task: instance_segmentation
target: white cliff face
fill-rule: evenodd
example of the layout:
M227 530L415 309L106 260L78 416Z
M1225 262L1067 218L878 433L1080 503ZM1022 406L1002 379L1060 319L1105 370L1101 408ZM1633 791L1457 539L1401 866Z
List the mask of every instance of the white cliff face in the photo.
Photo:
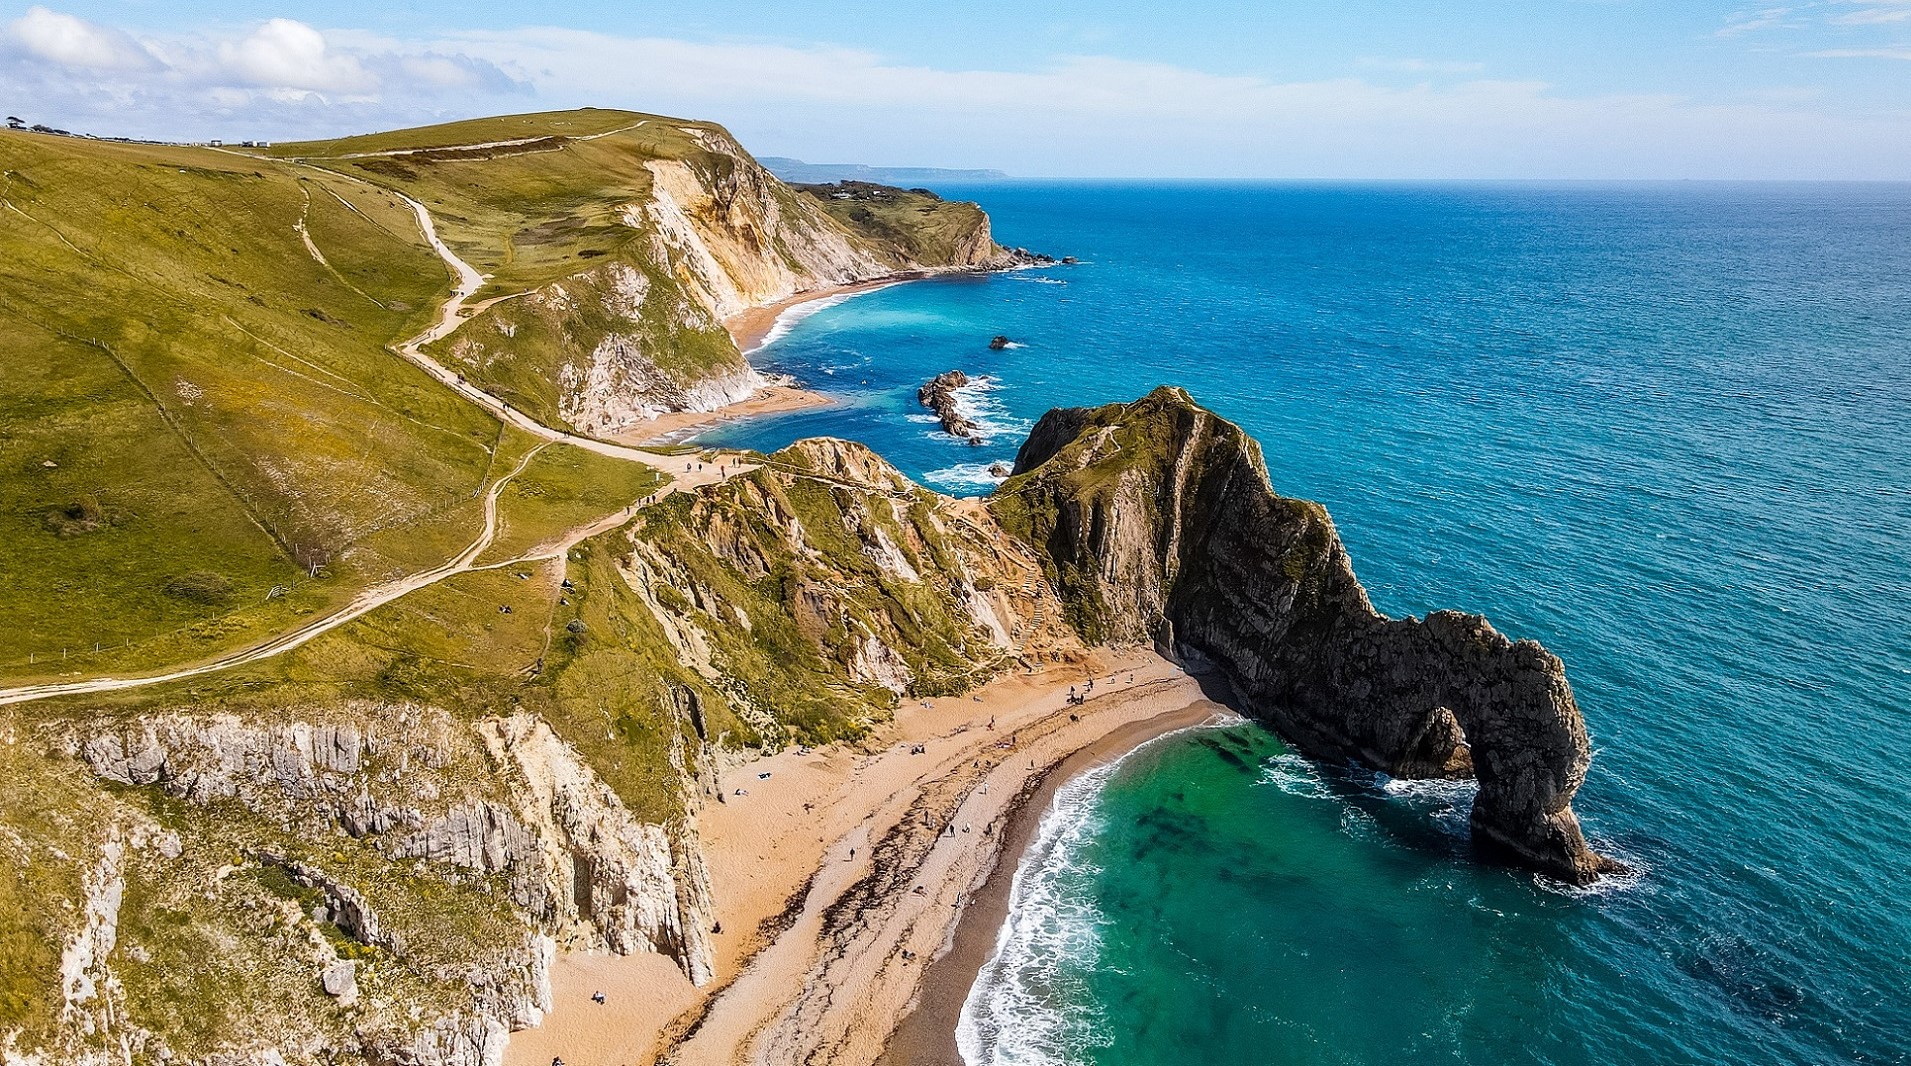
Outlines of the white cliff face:
M701 879L701 873L680 870L675 860L671 835L664 826L636 821L616 795L547 724L526 714L484 721L478 728L497 763L513 768L520 779L522 807L532 835L547 844L537 856L554 899L569 891L577 920L591 922L614 951L654 950L673 955L694 983L705 984L712 976L712 955L705 931L708 912L687 912L680 902L679 879ZM707 898L707 886L695 885L690 894Z
M104 781L157 789L239 828L231 839L194 844L124 808L89 874L61 963L65 1043L74 1050L59 1061L129 1062L133 1052L97 1057L116 1042L133 1048L153 1038L122 1023L112 959L126 951L119 929L131 855L143 854L149 866L197 848L211 883L239 885L273 870L306 894L310 907L280 900L262 932L283 942L282 967L304 972L309 989L357 1018L351 1030L326 1034L321 1010L284 1032L258 1034L256 1049L228 1048L230 1061L251 1063L324 1049L423 1066L497 1066L510 1031L538 1024L551 1007L549 968L558 945L667 954L698 984L711 979L709 887L692 826L642 821L545 722L524 714L467 724L431 707L354 702L312 719L176 712L76 727L59 744ZM475 879L500 889L481 943L440 929L433 896ZM392 873L373 876L347 862L338 842L349 837L373 851ZM318 933L326 927L385 961L368 971ZM454 990L454 1000L418 1012L421 999L433 1002L420 980ZM216 888L192 905L212 909L234 905ZM256 924L256 903L237 903L233 921Z
M746 364L719 368L697 377L671 373L646 354L643 338L637 334L613 333L604 336L581 363L568 363L559 369L559 414L583 434L614 435L673 412L708 412L749 399L768 384L764 377Z
M125 847L117 832L102 844L99 861L83 880L85 894L81 902L81 924L66 945L61 958L62 1025L82 1041L94 1044L92 1055L99 1061L123 1061L130 1058L130 1050L124 1046L125 1035L111 1032L118 997L108 962L116 943L119 913L126 886L123 870ZM98 1047L103 1038L109 1049L117 1043L122 1054L115 1055Z
M782 187L734 145L728 145L735 166L724 178L705 176L683 161L664 160L645 163L654 180L651 202L644 206L644 218L656 227L666 244L679 254L693 284L690 288L721 319L751 307L772 303L808 289L882 276L891 269L822 214L821 209L796 197L778 195Z
M547 725L526 716L480 722L474 731L429 708L354 704L349 720L255 723L233 715L152 717L79 740L79 752L99 776L122 784L159 786L172 795L200 803L231 799L313 836L336 827L355 837L370 838L390 859L414 859L507 878L514 901L547 926L613 951L652 950L673 956L694 980L709 976L708 947L700 933L702 916L679 912L670 833L665 826L637 822L617 797ZM321 886L370 943L384 939L370 905L349 888ZM317 884L324 875L311 871L299 878Z
M712 155L693 160L657 159L643 163L651 179L649 197L623 205L618 217L639 235L619 252L620 257L519 298L495 304L448 342L447 362L481 376L506 362L540 362L555 387L554 414L580 431L604 437L628 432L667 413L712 411L751 398L767 384L729 340L722 323L733 315L807 291L881 277L900 269L957 269L990 266L999 253L982 223L949 264L898 263L834 221L817 203L786 188L721 132L685 127Z

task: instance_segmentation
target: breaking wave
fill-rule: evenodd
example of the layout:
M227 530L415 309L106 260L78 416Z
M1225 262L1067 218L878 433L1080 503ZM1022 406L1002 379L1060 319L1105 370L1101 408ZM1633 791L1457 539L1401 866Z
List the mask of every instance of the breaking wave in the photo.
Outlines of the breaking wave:
M838 306L856 297L887 288L887 283L849 292L838 293L797 304L780 312L770 328L760 341L742 354L748 356L766 349L784 338L801 322L827 309Z
M1060 1066L1082 1060L1084 1050L1107 1046L1105 1015L1084 988L1084 975L1097 963L1108 918L1096 907L1091 889L1101 871L1088 847L1106 827L1101 801L1105 784L1130 757L1172 737L1209 726L1172 731L1064 783L1056 793L1013 877L1008 912L993 954L979 972L960 1013L955 1042L966 1066Z
M958 412L976 424L979 435L986 439L1002 436L1025 436L1033 427L1033 420L1015 417L995 394L1001 387L999 379L989 375L979 375L970 379L967 385L950 390Z
M959 464L925 473L923 480L934 487L952 490L973 489L992 490L1006 479L991 472L992 463L973 462Z

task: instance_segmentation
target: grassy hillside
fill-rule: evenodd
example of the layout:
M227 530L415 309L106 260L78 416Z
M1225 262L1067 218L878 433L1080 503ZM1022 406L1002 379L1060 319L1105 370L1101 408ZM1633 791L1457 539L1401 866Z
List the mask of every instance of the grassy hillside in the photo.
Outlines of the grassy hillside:
M584 429L565 402L565 381L581 377L591 352L609 337L623 343L683 392L708 375L741 372L746 363L716 319L686 290L690 268L680 253L666 250L643 207L652 199L653 179L647 162L685 163L710 187L719 187L747 165L722 127L630 111L588 110L484 119L354 138L278 145L269 154L405 193L428 207L447 246L487 277L475 303L502 299L459 337L433 347L433 356L548 424ZM770 257L784 258L772 219L753 222L771 241ZM771 193L790 207L782 214L795 218L795 194L772 181ZM649 296L639 303L620 295L640 289Z
M754 474L626 514L667 482L660 470L510 428L393 350L437 320L452 280L401 194L425 202L455 252L490 275L479 310L433 353L550 426L563 423L567 370L612 338L631 373L697 374L742 363L693 273L729 255L761 289L816 266L882 269L871 244L756 168L718 127L627 113L591 111L503 118L252 152L123 144L0 131L0 135L0 687L188 667L330 618L375 584L425 575L480 547L476 568L421 586L279 655L165 684L0 706L0 1045L51 1062L79 1061L126 1037L152 1062L281 1049L291 1061L439 1061L412 1053L419 1030L525 1020L543 933L583 945L696 954L702 871L686 816L715 748L856 737L908 695L960 691L1004 665L989 573L1012 550L851 445L791 449ZM587 915L573 878L598 877L612 900L643 838L661 894ZM645 205L657 162L680 192L672 246ZM340 962L357 964L358 1003L325 994L317 975ZM957 247L927 223L910 248L938 255ZM533 771L578 787L561 802L535 792ZM697 226L735 242L710 253L695 246ZM460 364L453 348L478 334L483 357ZM596 805L575 836L552 820ZM496 539L477 543L494 496ZM85 988L62 982L62 967L85 971Z
M65 670L97 671L184 657L276 630L373 580L438 561L470 534L473 495L491 470L498 424L383 348L422 326L447 287L446 275L395 198L312 171L209 151L0 133L0 312L9 322L0 343L0 650L0 671L12 677L44 675L66 648Z
M884 250L896 263L980 261L996 250L990 241L987 216L975 202L946 201L928 189L904 189L847 179L836 183L794 186L823 206L832 218Z
M521 292L570 276L593 260L612 255L643 235L620 221L624 206L648 198L651 178L643 163L656 158L679 159L706 153L689 130L715 127L656 116L609 109L481 119L354 138L281 144L269 150L274 159L297 160L406 193L428 206L447 245L491 279L478 298Z

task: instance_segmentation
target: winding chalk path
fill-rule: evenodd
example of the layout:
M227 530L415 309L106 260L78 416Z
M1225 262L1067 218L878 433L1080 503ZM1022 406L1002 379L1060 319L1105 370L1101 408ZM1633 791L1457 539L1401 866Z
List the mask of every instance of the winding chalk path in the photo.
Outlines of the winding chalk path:
M473 568L472 564L490 545L497 534L498 500L504 489L547 444L534 446L509 473L495 481L484 498L484 527L479 536L451 560L439 566L368 588L340 610L255 646L208 663L162 674L45 684L0 690L0 706L69 694L107 692L184 679L265 659L289 651L404 595Z
M505 487L544 449L556 442L657 468L673 478L653 498L654 503L674 493L712 484L756 468L731 456L678 473L667 469L679 456L616 444L555 430L471 384L424 353L423 347L448 335L469 318L461 313L466 303L484 283L484 276L450 250L438 235L428 210L414 199L396 193L412 207L427 241L457 279L437 321L421 334L393 346L392 350L500 419L541 439L509 473L495 481L485 495L483 530L464 550L444 564L367 588L339 610L253 646L198 665L161 673L48 683L0 689L0 706L70 695L111 692L182 680L263 660L285 653L410 593L463 573L526 562L560 559L574 544L627 522L638 508L632 507L595 520L522 557L480 567L473 564L491 546L498 533L498 501Z

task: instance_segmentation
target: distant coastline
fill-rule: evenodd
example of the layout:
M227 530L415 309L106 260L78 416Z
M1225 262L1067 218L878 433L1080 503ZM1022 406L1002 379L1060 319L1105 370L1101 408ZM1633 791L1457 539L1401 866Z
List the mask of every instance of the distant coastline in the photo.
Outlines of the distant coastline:
M815 164L787 157L760 156L757 161L783 181L800 184L813 183L827 183L848 180L903 186L920 185L949 181L971 183L1011 180L1010 174L994 169L962 169L904 166L875 166L863 164L837 163Z

